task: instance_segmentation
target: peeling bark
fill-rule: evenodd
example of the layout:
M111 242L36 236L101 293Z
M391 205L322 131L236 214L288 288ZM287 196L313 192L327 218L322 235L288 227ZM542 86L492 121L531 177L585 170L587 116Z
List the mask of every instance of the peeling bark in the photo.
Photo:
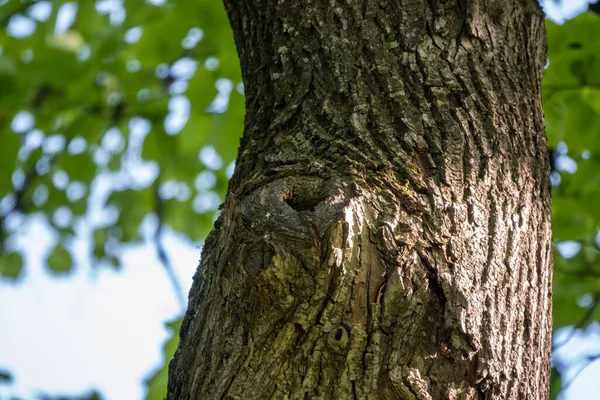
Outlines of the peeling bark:
M169 399L543 399L548 397L551 326L551 243L549 169L541 103L541 81L545 59L544 15L534 0L388 0L305 0L225 0L240 55L247 99L247 117L237 165L221 215L205 244L181 331L181 344L170 367Z

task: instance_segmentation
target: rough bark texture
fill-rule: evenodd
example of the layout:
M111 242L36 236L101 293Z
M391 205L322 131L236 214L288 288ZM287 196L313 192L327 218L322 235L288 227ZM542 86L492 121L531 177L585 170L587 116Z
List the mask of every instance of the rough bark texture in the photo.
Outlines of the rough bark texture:
M246 124L234 177L215 229L206 241L181 330L181 345L170 367L169 399L542 399L548 397L551 326L551 243L549 169L540 94L545 55L544 16L534 0L302 0L225 0L242 64L247 100Z

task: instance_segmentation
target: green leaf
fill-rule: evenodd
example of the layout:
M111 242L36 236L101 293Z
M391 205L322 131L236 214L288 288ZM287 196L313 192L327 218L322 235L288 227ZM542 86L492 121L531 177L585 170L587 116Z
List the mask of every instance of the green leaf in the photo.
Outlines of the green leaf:
M219 114L215 115L215 123L212 134L212 141L217 151L224 161L224 166L228 165L231 161L235 160L237 153L240 138L243 132L244 127L245 105L245 97L234 90L230 96L227 112L223 114Z
M596 256L591 260L588 253L591 249L583 250L590 244L585 244L577 255L570 259L566 260L556 251L554 255L553 298L553 321L555 329L571 325L576 325L580 328L584 328L594 321L600 322L600 306L594 306L593 301L594 293L600 292L600 258Z
M556 306L553 306L553 321L554 329L577 324L584 320L587 310L582 308L577 305L577 299L581 298L581 296L589 294L589 292L584 293L578 290L577 287L572 287L574 288L559 291L553 290L553 302ZM586 328L591 322L599 322L600 312L596 309L588 321L586 321L581 328ZM560 287L560 283L554 286L556 288Z
M163 160L170 157L177 157L177 137L166 134L162 128L156 128L151 130L145 138L142 153L142 159L150 161L151 159L160 163Z
M87 182L91 182L96 173L96 165L92 159L90 154L86 152L76 155L71 155L66 151L61 154L58 162L61 167L67 174L71 180Z
M547 21L547 35L549 46L548 51L549 65L546 71L543 84L547 86L560 85L595 85L600 83L600 57L600 44L590 32L594 32L600 30L600 16L590 11L560 25Z
M108 232L106 228L95 229L93 236L94 238L94 244L93 253L96 258L100 259L104 258L105 254L105 245L108 238Z
M555 239L560 241L571 240L577 240L595 233L596 227L596 222L594 217L590 215L581 208L581 203L571 197L560 196L553 200L553 235Z
M72 268L72 257L69 251L60 244L55 247L55 249L49 257L47 261L48 266L51 271L58 274L62 274L70 272Z
M194 76L190 79L186 93L193 106L193 110L197 113L204 113L206 109L214 99L218 93L215 83L219 76L216 71L210 71L200 65Z
M186 35L189 29L193 27L194 20L189 14L187 17L183 15L182 9L179 5L174 7L148 8L144 22L143 33L139 41L135 46L133 55L145 64L154 65L164 62L173 62L182 55L181 42Z
M551 400L555 400L560 393L562 388L562 378L560 373L557 369L556 367L552 367L551 371L550 382L550 396Z
M185 202L179 202L175 200L171 200L165 201L164 208L164 222L176 231L186 234L192 241L199 241L204 239L213 227L213 222L214 210L203 214L195 214L192 208L192 199Z
M577 170L574 174L566 173L561 174L561 184L553 190L553 235L556 240L578 240L583 239L592 241L595 236L600 225L600 210L597 206L600 201L600 157L592 155L584 158L580 155L572 155L577 164Z
M107 200L107 204L115 205L119 210L119 217L117 221L117 225L121 230L122 234L121 241L125 242L129 242L140 239L138 231L140 223L146 215L154 210L154 206L155 200L153 187L140 190L135 190L129 189L122 191L113 192Z
M167 324L172 333L171 337L168 339L163 348L163 352L165 361L163 366L145 381L148 393L145 400L162 400L166 398L167 385L168 381L168 369L169 363L173 358L179 342L179 331L182 321L182 317L176 320Z
M0 384L8 384L12 382L13 380L13 379L12 375L8 372L0 369Z
M0 253L0 276L2 276L13 279L17 279L22 271L23 263L22 255L18 252L14 252Z
M177 153L185 155L193 155L193 157L197 162L197 155L200 150L207 142L210 138L210 131L214 123L214 119L212 115L205 113L192 113L187 123L177 137ZM200 167L198 163L196 167Z
M13 58L4 55L0 55L0 97L7 96L11 94L17 87L17 64Z
M571 151L580 152L584 150L595 151L600 151L600 114L598 106L600 102L600 89L588 88L580 88L582 89L563 91L555 94L544 102L544 108L547 113L547 132L551 146L555 146L558 141L565 141Z
M7 194L13 192L13 187L11 177L16 165L16 156L19 150L21 142L20 136L6 129L0 131L0 149L2 149L2 155L0 158L0 199L4 197Z
M96 393L95 391L90 394L90 397L89 397L84 400L100 400L102 399L101 395L97 392Z

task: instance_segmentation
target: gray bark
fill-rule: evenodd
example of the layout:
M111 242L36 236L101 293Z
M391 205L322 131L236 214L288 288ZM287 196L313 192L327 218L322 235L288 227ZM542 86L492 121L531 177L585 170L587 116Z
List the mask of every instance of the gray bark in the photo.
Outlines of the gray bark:
M240 56L247 99L246 123L236 168L219 220L206 242L190 294L189 307L181 329L181 343L170 368L169 399L541 399L548 398L551 327L551 244L549 168L540 91L545 58L544 15L534 0L329 0L225 0Z

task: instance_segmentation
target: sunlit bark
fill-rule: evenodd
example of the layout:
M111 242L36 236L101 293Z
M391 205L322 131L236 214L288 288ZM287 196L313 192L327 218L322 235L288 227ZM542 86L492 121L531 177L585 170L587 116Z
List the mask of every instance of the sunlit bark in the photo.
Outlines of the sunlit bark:
M170 367L169 399L542 399L548 396L551 323L551 245L549 170L540 94L545 55L544 17L536 2L527 0L415 1L225 0L242 63L247 103L246 124L235 171L220 218L206 243L190 295L189 308L181 329L181 345Z

